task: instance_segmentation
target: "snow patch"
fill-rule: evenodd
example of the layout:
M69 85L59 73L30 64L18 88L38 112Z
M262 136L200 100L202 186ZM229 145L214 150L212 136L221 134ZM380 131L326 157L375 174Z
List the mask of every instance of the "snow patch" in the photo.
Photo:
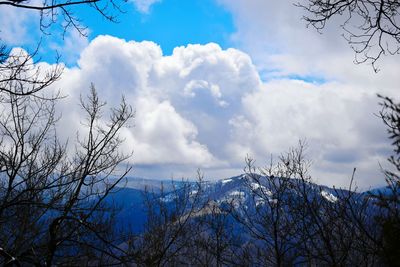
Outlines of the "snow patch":
M174 194L169 194L165 196L160 198L161 201L164 202L171 202L177 198L178 196Z
M252 182L250 185L252 190L254 191L260 188L260 187L264 187L258 183Z
M267 195L269 197L271 197L273 195L271 191L264 186L259 184L259 183L252 182L250 185L250 186L252 190L252 191L256 191L258 190L262 192L262 194Z
M245 197L245 193L244 192L236 191L231 191L229 194L229 196L233 197L237 197L241 199L243 199Z
M333 203L337 201L338 199L337 197L330 193L326 191L321 191L321 193L322 197L323 197L327 200Z
M232 182L232 179L225 179L220 182L224 185L228 183Z
M259 205L264 205L266 201L262 198L258 197L255 198L255 203L256 207L261 206Z

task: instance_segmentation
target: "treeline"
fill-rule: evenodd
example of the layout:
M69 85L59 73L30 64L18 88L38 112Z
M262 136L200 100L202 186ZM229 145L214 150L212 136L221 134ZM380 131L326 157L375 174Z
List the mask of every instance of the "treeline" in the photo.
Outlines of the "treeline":
M388 187L381 191L358 193L352 190L352 180L348 189L330 189L315 184L307 173L308 163L304 158L303 144L297 148L291 150L280 158L278 162L264 168L255 168L251 159L247 160L246 174L241 177L240 182L241 188L221 196L218 191L222 187L212 186L202 181L200 174L198 184L187 183L167 195L171 201L166 202L164 194L147 198L146 204L148 216L144 233L133 237L127 246L131 252L131 265L136 266L400 266L399 243L400 226L399 213L399 177L392 172L385 171Z

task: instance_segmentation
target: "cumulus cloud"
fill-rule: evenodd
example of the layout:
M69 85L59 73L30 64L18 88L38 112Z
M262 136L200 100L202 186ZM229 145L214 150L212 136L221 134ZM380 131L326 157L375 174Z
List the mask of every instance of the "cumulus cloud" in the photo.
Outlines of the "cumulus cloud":
M236 155L242 158L248 153L257 159L263 160L270 155L279 155L285 152L285 147L296 147L298 140L306 140L308 147L307 155L313 162L312 172L321 182L331 185L346 185L353 168L358 166L361 185L379 183L380 172L379 163L383 161L390 151L384 128L378 117L374 115L378 113L377 99L374 93L359 87L351 87L345 84L331 82L319 85L296 80L274 80L264 84L261 90L244 97L242 101L244 113L233 118L230 122L233 128L231 144L228 148L232 155Z
M232 36L234 43L241 49L247 52L254 59L257 66L265 78L276 78L287 77L291 75L317 77L349 83L370 88L370 90L394 90L400 80L397 74L400 67L399 55L387 57L383 56L378 64L381 70L376 76L371 66L366 64L355 66L353 62L354 58L354 53L342 35L342 30L340 26L343 21L339 16L331 19L321 34L311 27L307 28L305 22L302 18L305 11L295 6L298 0L284 1L262 0L247 1L243 0L234 1L224 0L218 1L232 12L237 30Z
M139 42L127 41L109 36L100 36L89 42L72 32L68 32L64 43L51 45L62 53L64 62L73 62L79 58L75 67L66 68L61 80L53 86L54 91L59 89L68 97L60 102L59 110L62 114L60 135L64 138L75 136L75 130L84 131L80 126L82 112L78 106L80 95L86 95L91 82L95 84L101 97L111 105L117 105L122 94L136 110L135 127L124 129L123 134L126 140L125 152L134 151L133 161L137 167L149 166L160 171L155 175L165 177L179 169L180 173L193 174L196 167L202 167L209 176L221 177L236 174L242 170L244 156L249 153L261 163L272 154L277 155L296 145L299 139L306 139L309 146L308 157L313 160L312 172L319 182L326 184L346 185L353 168L357 167L358 184L365 187L383 182L377 162L384 163L391 150L383 125L374 114L378 112L376 93L398 97L400 61L397 56L383 57L379 64L381 71L376 75L368 65L354 65L352 61L354 54L340 34L337 21L329 24L322 35L311 29L307 29L301 19L304 11L293 6L294 1L247 0L217 0L232 13L237 31L232 36L232 43L241 49L223 49L217 44L211 43L204 45L195 44L174 48L172 55L163 55L161 48L155 43L147 41ZM26 25L33 19L37 20L37 14L6 7L0 10L0 25L2 41L15 46L35 42L35 36ZM148 13L152 5L161 0L130 0L141 13ZM52 66L42 62L38 64L43 70Z
M154 77L156 68L159 72L164 58L159 46L151 42L129 42L109 36L101 36L93 40L90 44L82 53L77 67L67 69L57 87L64 88L64 93L70 97L63 103L63 110L68 110L63 116L65 121L72 125L79 120L79 110L70 109L86 90L91 82L95 84L103 98L110 104L116 105L123 93L136 111L135 126L123 132L126 139L126 150L132 149L135 153L134 162L140 165L163 164L177 164L206 167L220 165L224 163L213 155L205 144L198 140L198 126L191 121L189 116L185 116L184 112L179 112L172 104L172 95L181 95L185 99L184 87L185 83L181 82L178 74L174 77ZM168 86L165 82L166 78L178 81ZM223 96L219 91L218 96Z
M321 34L310 28L306 28L305 22L301 19L305 11L294 6L297 1L286 1L260 0L250 1L240 0L236 1L218 0L224 7L231 11L237 31L230 37L236 46L250 55L266 83L262 86L261 90L244 98L242 102L244 112L235 116L229 121L233 128L232 135L234 140L243 140L240 142L234 141L230 149L235 151L248 150L258 155L264 152L260 147L249 145L256 140L270 151L280 150L285 142L293 144L288 138L306 138L311 147L310 156L314 161L314 172L327 184L345 184L347 177L343 172L351 172L352 167L358 167L360 180L360 184L369 185L382 181L377 164L384 162L390 151L384 128L374 114L378 109L376 93L399 98L398 87L400 77L397 73L400 68L399 55L382 57L378 64L381 70L377 75L369 64L354 65L354 52L342 36L340 25L343 21L340 17L332 19ZM295 81L287 79L300 79L304 82Z
M176 48L171 55L163 55L161 48L155 43L146 41L142 42L127 41L109 36L99 36L88 44L81 54L76 67L66 68L64 74L55 87L68 97L60 102L62 136L74 136L75 130L80 130L81 112L78 106L79 97L86 94L91 82L95 84L101 97L112 105L117 105L122 94L136 110L134 127L124 129L122 134L126 141L124 148L126 152L134 151L133 161L139 171L147 167L158 171L154 176L165 177L172 173L193 174L197 167L203 168L207 175L218 178L239 173L242 169L246 153L254 156L260 164L272 154L277 155L296 145L299 139L306 139L309 145L308 155L313 161L312 172L320 183L346 186L354 166L358 168L359 184L364 187L382 182L378 162L384 162L390 150L383 125L374 114L378 111L376 92L367 87L346 81L329 81L321 83L284 78L262 81L256 67L248 55L236 49L222 49L217 44L191 45ZM386 88L389 93L392 89L389 84Z
M136 124L131 133L132 146L135 152L135 161L141 164L189 164L206 167L217 164L216 160L208 150L207 146L199 143L196 139L198 133L195 125L182 117L168 101L164 101L160 102L151 98L139 98L135 103L136 110L138 115Z

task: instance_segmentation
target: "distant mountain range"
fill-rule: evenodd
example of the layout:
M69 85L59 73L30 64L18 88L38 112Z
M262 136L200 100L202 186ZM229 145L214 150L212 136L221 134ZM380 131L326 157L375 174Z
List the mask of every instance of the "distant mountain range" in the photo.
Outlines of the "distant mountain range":
M149 192L155 197L166 203L173 202L180 190L185 184L193 187L193 191L188 194L197 194L195 182L149 179L132 177L127 179L127 183L123 184L124 188L120 188L106 200L113 203L121 209L118 218L118 222L126 226L130 226L135 232L142 232L146 218L145 194ZM204 183L205 196L216 205L222 205L227 204L235 206L244 205L250 208L256 208L252 206L262 205L265 199L254 197L254 192L261 192L266 196L271 195L270 201L275 201L272 196L271 188L266 184L251 182L247 179L245 174L240 175L216 181L209 181ZM340 194L344 194L349 191L337 189L310 183L307 190L311 190L313 195L317 196L323 201L328 201L334 203L338 198ZM390 191L386 188L380 188L372 190L375 193L380 192L385 194ZM356 193L368 195L370 191ZM295 194L295 191L289 192L289 194Z

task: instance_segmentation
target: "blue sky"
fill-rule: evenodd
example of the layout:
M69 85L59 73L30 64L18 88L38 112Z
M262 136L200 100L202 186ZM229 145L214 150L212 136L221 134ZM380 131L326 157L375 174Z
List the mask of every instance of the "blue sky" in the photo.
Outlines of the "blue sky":
M117 17L118 23L111 23L98 14L95 14L91 8L78 8L74 13L82 19L82 23L89 28L88 37L89 41L94 39L97 35L110 35L127 40L133 40L137 41L150 40L160 45L165 55L171 54L174 48L180 46L185 46L188 44L206 44L212 42L218 43L223 48L227 48L233 46L231 39L231 35L235 30L232 14L227 11L224 7L213 0L195 0L191 1L173 0L164 0L164 1L153 4L147 12L141 12L132 4L128 4L123 6L124 13L119 13ZM52 46L56 43L62 45L63 40L58 37L60 33L56 34L54 32L49 36L42 36L42 50L49 52L48 46ZM49 62L54 61L54 54L50 53L44 53L43 59ZM67 64L73 66L76 62L76 57ZM34 49L35 42L32 42L29 48ZM52 31L60 30L54 26ZM34 30L37 25L32 25Z
M122 131L126 142L123 148L133 152L134 175L152 178L193 177L197 168L202 169L208 179L217 179L241 173L246 155L254 157L261 166L273 155L278 156L297 144L299 140L308 140L308 156L313 162L310 172L318 182L329 185L346 185L354 167L357 167L357 183L364 188L383 183L378 164L384 164L391 150L383 125L375 115L379 110L376 93L397 97L400 65L398 57L386 57L380 62L382 71L375 75L370 65L353 65L354 54L342 37L339 25L327 28L322 35L311 29L307 29L301 19L303 11L293 6L294 1L258 0L130 0L124 6L125 13L118 15L119 24L112 24L85 7L75 11L89 30L88 38L81 37L74 31L68 31L64 40L56 27L49 29L50 35L42 35L38 29L38 14L32 12L0 7L0 37L11 47L21 47L32 51L42 39L39 55L42 62L53 63L57 51L62 55L61 60L66 66L63 76L53 87L69 96L58 105L63 117L60 122L61 134L70 139L80 127L80 111L75 109L80 95L85 93L92 81L97 87L100 95L111 105L116 105L123 94L136 111L134 127Z
M165 54L171 54L175 47L194 43L205 44L211 42L215 42L225 49L230 45L230 36L234 31L234 27L231 14L213 0L197 0L193 1L171 0L167 0L160 3L154 4L147 14L139 13L133 6L127 8L127 13L119 15L119 24L112 24L98 17L88 15L89 19L85 22L91 30L90 39L101 34L108 34L128 40L137 40L135 41L150 40L159 44Z

